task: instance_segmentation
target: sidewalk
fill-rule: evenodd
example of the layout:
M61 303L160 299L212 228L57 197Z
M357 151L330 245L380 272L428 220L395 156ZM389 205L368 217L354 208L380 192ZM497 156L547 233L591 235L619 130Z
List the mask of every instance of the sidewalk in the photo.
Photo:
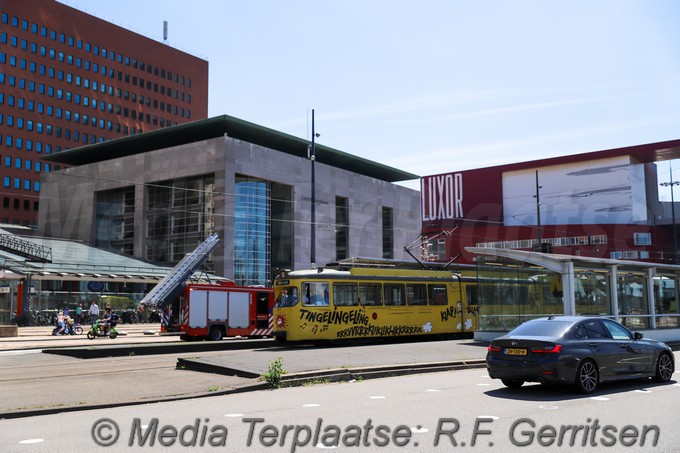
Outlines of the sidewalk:
M98 338L94 340L87 339L86 333L90 326L88 325L83 326L84 333L80 335L52 336L53 326L40 326L18 327L18 337L0 337L0 351L58 347L83 346L92 346L96 342L102 343L105 341L125 344L137 342L166 342L179 341L178 336L159 335L160 327L158 323L148 324L119 324L118 331L122 334L114 340L106 338Z

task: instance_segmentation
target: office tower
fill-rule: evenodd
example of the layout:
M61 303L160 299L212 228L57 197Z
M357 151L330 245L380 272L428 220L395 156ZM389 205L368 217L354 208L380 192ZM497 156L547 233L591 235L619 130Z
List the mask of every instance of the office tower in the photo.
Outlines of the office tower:
M11 0L0 2L0 166L1 172L0 223L34 226L36 222L39 204L41 173L53 171L60 167L42 161L41 157L69 149L200 119L207 118L208 62L204 60L118 26L53 0ZM163 25L162 17L158 17L159 30Z

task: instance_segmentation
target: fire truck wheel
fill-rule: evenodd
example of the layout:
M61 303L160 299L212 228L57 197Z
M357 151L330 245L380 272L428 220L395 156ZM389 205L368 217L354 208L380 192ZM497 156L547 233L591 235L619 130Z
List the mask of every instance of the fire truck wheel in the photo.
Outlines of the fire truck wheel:
M209 336L210 340L214 341L218 341L222 340L223 336L223 333L221 329L217 327L212 327L209 333Z

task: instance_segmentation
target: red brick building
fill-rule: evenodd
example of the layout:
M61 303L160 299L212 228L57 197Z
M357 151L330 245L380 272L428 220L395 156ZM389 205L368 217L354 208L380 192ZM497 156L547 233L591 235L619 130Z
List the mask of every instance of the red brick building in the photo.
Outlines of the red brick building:
M207 117L208 96L208 62L204 60L52 0L0 1L0 223L34 225L37 218L40 190L40 174L58 169L52 164L42 161L41 157L68 149L183 123Z

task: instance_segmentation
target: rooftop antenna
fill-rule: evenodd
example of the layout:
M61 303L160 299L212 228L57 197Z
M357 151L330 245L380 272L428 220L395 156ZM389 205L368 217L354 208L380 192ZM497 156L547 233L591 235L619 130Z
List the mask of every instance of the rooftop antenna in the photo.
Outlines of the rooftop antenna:
M165 43L167 44L168 34L168 21L164 21L163 24L163 38Z

